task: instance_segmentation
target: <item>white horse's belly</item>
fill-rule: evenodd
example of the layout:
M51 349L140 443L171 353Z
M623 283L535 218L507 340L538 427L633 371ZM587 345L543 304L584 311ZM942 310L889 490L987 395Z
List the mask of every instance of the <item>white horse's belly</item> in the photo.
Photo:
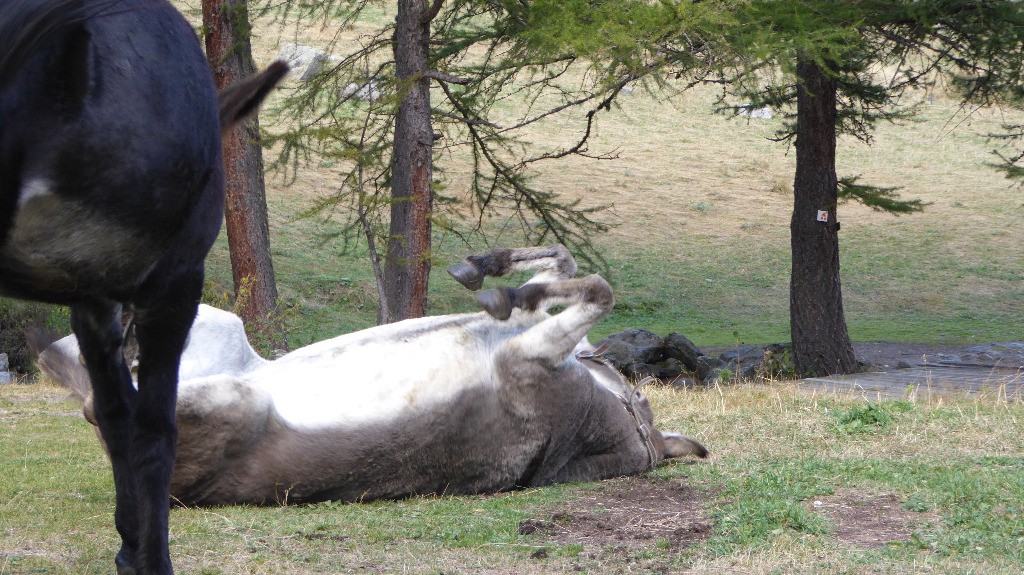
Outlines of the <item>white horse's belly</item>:
M444 323L427 318L356 332L306 347L245 375L241 378L271 393L279 417L295 428L346 427L400 420L416 413L450 403L462 393L472 388L496 388L494 353L510 334L525 327L518 321L502 325L492 321L477 321L478 314L460 317L463 321L453 322L449 316ZM491 337L480 337L483 326Z

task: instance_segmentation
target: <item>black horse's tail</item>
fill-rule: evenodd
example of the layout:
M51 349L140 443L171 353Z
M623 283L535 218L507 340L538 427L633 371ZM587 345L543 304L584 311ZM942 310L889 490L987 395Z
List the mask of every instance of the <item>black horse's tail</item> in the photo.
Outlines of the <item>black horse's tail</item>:
M275 61L262 72L249 77L224 88L218 95L218 103L220 122L222 131L228 130L242 119L255 111L277 83L282 79L289 70L288 64L282 61Z
M77 345L68 343L71 338L48 343L52 337L45 330L31 329L27 334L30 347L37 353L36 363L41 372L54 382L66 387L73 393L77 400L85 404L92 394L91 381L87 371L81 359Z
M108 12L123 0L3 0L0 4L0 89L5 87L30 57L49 42L72 30L89 19Z

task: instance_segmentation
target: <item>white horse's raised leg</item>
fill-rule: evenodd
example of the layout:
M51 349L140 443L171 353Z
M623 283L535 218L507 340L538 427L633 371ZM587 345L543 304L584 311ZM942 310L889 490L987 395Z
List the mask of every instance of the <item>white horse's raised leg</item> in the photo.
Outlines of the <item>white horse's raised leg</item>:
M480 294L477 298L481 303L493 301L501 302L496 307L503 312L506 299L510 308L541 312L555 305L568 306L559 313L547 317L511 340L510 344L517 346L524 358L542 360L553 366L561 363L583 343L589 348L586 337L591 328L612 310L614 302L611 286L599 275L594 274L583 278L563 280L545 283L529 283L519 288L501 288ZM485 304L485 308L491 314L491 309Z
M507 249L503 248L495 249L488 254L469 256L461 263L448 269L449 273L464 286L474 291L481 289L485 276L500 277L510 272L536 270L536 275L527 283L540 283L563 279L573 278L577 271L576 262L569 250L559 244L553 246Z
M499 320L507 320L516 309L543 314L554 305L565 305L569 307L556 315L543 318L535 325L513 339L514 345L521 348L525 359L544 360L550 364L558 364L581 346L591 348L585 339L587 333L597 322L611 311L614 302L611 287L598 274L576 279L577 264L571 253L563 245L555 246L492 250L489 254L469 256L461 263L447 270L453 277L469 289L476 290L481 287L485 276L500 277L510 272L536 270L536 275L519 288L498 288L477 294L476 299L489 314Z

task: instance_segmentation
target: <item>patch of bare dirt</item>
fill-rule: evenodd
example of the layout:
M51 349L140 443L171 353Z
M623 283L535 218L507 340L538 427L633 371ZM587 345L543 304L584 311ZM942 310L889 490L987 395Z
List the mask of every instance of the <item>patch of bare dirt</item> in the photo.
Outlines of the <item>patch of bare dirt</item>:
M624 550L658 547L664 550L680 550L711 537L713 525L708 508L710 498L708 493L689 485L683 479L661 480L645 477L631 477L607 481L597 489L569 502L549 515L522 521L519 527L520 533L539 537L557 544L581 544L588 548L608 548Z
M714 527L710 512L715 500L714 494L679 479L661 480L648 477L630 477L605 482L598 488L545 515L524 520L519 525L520 533L558 545L580 544L584 546L583 556L593 558L605 553L622 558L638 551L656 549L663 556L672 554L711 537ZM869 549L878 548L894 542L908 541L922 525L941 520L936 513L907 510L899 496L889 493L869 493L851 490L844 490L806 502L809 509L827 519L834 527L833 537L841 544ZM532 555L538 559L546 558L548 550L541 548Z
M916 527L923 522L938 520L938 516L931 513L914 512L904 508L903 501L895 494L881 494L844 491L832 495L820 497L808 502L808 507L814 512L823 516L835 526L834 536L840 543L867 549L883 547L890 543L909 540Z

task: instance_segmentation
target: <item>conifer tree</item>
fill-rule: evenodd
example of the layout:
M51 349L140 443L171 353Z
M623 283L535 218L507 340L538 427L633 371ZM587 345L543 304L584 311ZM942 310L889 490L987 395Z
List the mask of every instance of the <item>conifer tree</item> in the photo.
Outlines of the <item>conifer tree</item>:
M246 329L253 340L270 351L287 351L288 344L278 305L278 294L271 252L258 117L254 115L226 134L223 139L226 190L225 207L225 220L235 293L234 309L244 321ZM217 87L221 89L257 72L251 54L247 0L202 0L205 42L208 57Z
M288 102L285 113L294 119L291 130L272 136L271 143L282 142L278 165L295 167L308 157L337 162L341 169L339 191L310 210L315 212L343 204L356 216L342 234L348 242L362 236L371 247L381 304L378 319L383 323L423 313L432 228L456 232L483 231L489 218L501 219L530 243L559 242L566 245L591 269L601 269L605 262L589 240L606 227L595 215L605 206L586 206L535 185L530 176L534 165L574 155L601 159L609 156L591 154L588 143L596 115L609 109L622 87L643 77L659 82L652 73L670 60L664 49L671 46L673 69L687 68L709 54L695 43L680 44L676 37L680 21L704 22L711 11L703 8L681 12L674 4L618 0L595 3L578 0L436 0L432 2L399 2L397 21L361 38L359 46L332 45L340 59L297 91ZM282 18L321 18L340 29L356 21L370 1L336 1L321 3L287 3ZM567 114L578 119L578 137L563 147L540 149L521 138L523 129ZM462 153L470 161L469 189L446 194L447 165L435 161ZM434 162L415 177L399 159L410 148L432 149ZM417 136L399 127L412 98L429 106L429 121L419 116ZM419 45L420 60L415 72L401 71L400 61L413 43ZM422 182L429 177L427 193L411 194L409 182ZM416 273L401 270L405 264L421 266ZM386 246L383 257L376 256L376 246Z
M838 202L850 198L875 208L899 214L922 209L921 201L900 199L892 188L860 184L855 177L836 175L836 137L847 134L870 143L873 126L882 121L896 122L911 116L915 110L899 105L907 90L930 88L940 79L947 79L965 102L988 103L1021 80L1024 45L1024 13L1019 2L987 0L964 1L924 0L842 2L829 0L753 0L734 4L737 25L728 30L731 59L723 69L728 95L743 105L733 105L734 110L767 106L789 111L790 122L778 136L785 141L795 140L794 206L791 223L792 270L790 296L790 318L795 367L802 375L849 373L857 369L843 310L840 282Z

